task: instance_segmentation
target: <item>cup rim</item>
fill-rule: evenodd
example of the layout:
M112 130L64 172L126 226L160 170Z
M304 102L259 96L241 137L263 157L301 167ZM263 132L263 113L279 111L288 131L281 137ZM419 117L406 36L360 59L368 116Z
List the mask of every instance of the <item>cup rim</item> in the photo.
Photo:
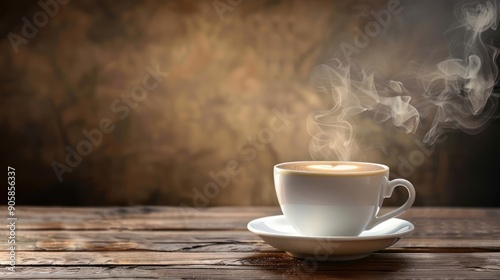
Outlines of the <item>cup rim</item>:
M274 173L282 173L300 175L323 176L339 177L354 176L361 176L382 175L389 171L389 167L385 165L377 163L368 162L350 161L290 161L288 162L284 162L274 165ZM301 164L316 163L322 163L329 164L327 163L344 164L350 164L373 165L383 168L379 170L369 171L362 171L364 172L356 171L346 171L341 173L343 174L317 171L303 170L294 170L286 169L282 168L283 165L290 164L297 164L297 163Z

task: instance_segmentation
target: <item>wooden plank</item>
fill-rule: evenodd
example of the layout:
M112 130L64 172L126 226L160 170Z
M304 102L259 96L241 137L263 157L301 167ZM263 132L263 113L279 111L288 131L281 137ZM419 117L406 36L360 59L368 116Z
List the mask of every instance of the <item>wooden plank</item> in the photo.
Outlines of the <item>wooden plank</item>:
M172 252L177 251L232 252L237 250L245 252L253 251L257 252L276 251L275 249L267 245L256 235L248 231L19 231L16 240L17 250L58 251L111 251L138 250ZM494 251L500 250L500 238L452 237L423 237L416 235L411 235L400 240L393 248L422 250L426 247L427 252L434 252L437 247L440 252L448 248L451 251L458 248L466 249L470 252L487 250ZM10 245L5 242L0 244L0 250L8 251Z
M427 271L418 270L414 271L382 271L378 270L370 271L358 271L356 272L339 269L327 271L302 271L307 268L295 268L297 267L283 268L245 269L230 270L215 268L210 269L198 268L176 268L157 266L81 267L55 267L19 267L15 273L6 274L0 273L1 279L142 279L246 279L498 279L499 273L491 270L481 271L478 269L464 269L459 271L447 270L446 269Z
M214 265L237 266L243 265L268 266L287 266L298 261L291 258L283 252L267 252L263 253L249 252L226 252L222 253L202 252L159 252L137 251L97 252L46 252L20 251L16 254L17 266L35 265L39 266L44 265L70 265L81 266L88 265L92 266L107 265L191 265L198 266ZM408 259L416 262L425 263L429 266L440 267L446 267L460 265L482 265L486 264L493 269L498 269L500 273L500 252L483 252L481 253L377 253L378 259L386 259L394 260L394 256L403 256L402 261ZM7 265L8 261L4 256L0 261L0 265ZM366 265L361 269L368 269Z
M16 214L19 218L29 220L52 221L67 221L82 220L105 219L139 219L143 218L152 219L181 219L201 217L206 218L234 217L247 218L256 218L265 216L282 214L279 207L207 207L203 208L183 207L145 206L127 207L104 207L100 208L92 207L36 207L20 206L16 208ZM500 208L457 208L449 207L445 208L437 207L413 207L401 216L406 219L419 218L423 218L468 219L500 219ZM381 212L386 212L394 208L388 207L384 207ZM6 213L2 213L0 217L5 218Z
M132 219L96 220L66 221L68 222L54 221L36 221L23 219L19 219L17 225L17 229L25 231L32 230L65 230L69 231L90 230L198 230L246 230L247 223L253 219L230 218L220 219L196 218L192 218L187 220ZM442 219L422 218L416 219L409 219L418 229L426 228L430 231L415 231L415 234L422 236L446 236L465 237L469 236L484 237L500 237L500 219L482 219L478 220L466 219Z
M218 268L207 269L201 268L175 268L159 266L123 266L115 267L111 266L101 267L19 267L15 273L8 274L0 272L1 279L124 279L233 279L354 279L450 279L499 279L499 272L493 270L467 269L456 271L444 269L427 271L418 270L414 271L382 271L378 270L368 271L347 271L340 269L325 271L303 271L308 268L298 268L294 267L286 268L244 269L230 270Z
M121 231L112 230L106 231L95 231L91 230L87 231L27 231L18 230L16 241L22 243L33 243L39 241L66 241L71 240L105 242L122 242L126 241L141 242L247 242L251 242L262 241L257 235L245 229L246 230L203 230L181 231L146 231L148 230L134 231L127 230ZM500 243L500 239L493 237L478 238L473 234L462 234L459 236L452 236L454 233L435 231L431 234L425 234L433 229L425 226L421 226L416 228L415 232L403 238L400 242L406 240L419 243L424 241L426 245L435 242L443 242L439 244L454 244L459 243L466 246L466 242L474 241L485 246L498 246ZM5 238L8 234L4 232Z
M246 230L247 223L254 218L228 217L230 218L204 218L200 217L185 219L108 219L63 221L57 221L52 217L48 217L53 220L45 221L18 218L17 229L21 231L40 230L56 230L79 231L100 230L104 231L111 230L187 230ZM486 218L482 219L458 218L415 218L407 219L416 225L416 229L413 234L417 236L456 237L500 238L500 218Z
M112 230L106 231L97 231L93 230L85 231L63 231L59 230L25 231L18 231L17 241L24 242L33 242L39 240L52 240L57 241L74 240L108 242L118 241L155 242L174 242L178 241L187 242L211 242L224 241L249 242L262 241L257 235L247 230L203 230L181 231L146 231L148 230L134 231L127 230L121 231Z
M56 217L61 220L88 219L125 218L146 218L155 219L174 218L197 217L257 217L282 214L278 206L260 207L192 207L146 206L114 207L47 207L25 206L18 206L16 209L16 215L21 218L38 218L44 220L48 217Z
M222 242L208 242L185 243L180 242L170 243L144 243L120 242L108 244L104 244L97 242L84 242L84 243L69 241L71 242L53 242L42 244L37 243L36 247L32 250L23 246L18 246L16 251L99 251L103 252L112 251L143 251L166 252L216 252L220 253L229 252L282 252L263 242L248 243ZM471 246L474 242L461 245L463 246L453 244L446 246L439 246L434 242L429 242L430 246L423 242L419 242L420 246L408 246L406 242L399 242L394 245L380 252L423 252L432 253L453 252L457 253L468 252L500 252L500 246L488 246L480 245Z
M460 251L452 249L468 249L472 251L487 251L496 252L500 251L500 239L494 238L474 239L476 238L434 238L416 237L410 236L401 239L394 245L390 248L421 249L421 250L425 249L431 252L442 252L443 250L456 251Z
M239 215L236 208L233 214L225 214L220 210L216 216L205 216L197 214L193 216L183 216L175 215L171 217L159 218L146 216L139 218L130 216L120 217L106 214L99 218L92 218L88 216L60 217L54 214L47 214L43 216L19 216L17 225L18 229L23 230L105 230L226 230L230 229L239 230L245 230L248 222L264 214L260 212ZM470 236L481 237L500 237L500 210L488 210L472 209L471 213L484 214L484 217L478 218L471 214L457 217L449 213L440 218L432 216L434 212L430 211L428 215L422 215L429 210L417 208L406 215L406 212L402 217L414 223L417 229L414 234L424 236L466 237ZM457 209L458 213L463 210Z
M22 218L18 218L17 229L22 230L64 230L68 231L89 230L201 230L205 229L210 230L227 230L229 229L242 230L246 229L246 224L254 218L247 218L235 217L215 219L215 218L210 219L201 217L185 219L148 219L142 218L138 219L134 218L124 219L104 219L86 220L60 221L53 217L47 217L51 220L44 221Z
M92 208L48 207L16 207L16 215L18 219L17 228L23 230L49 230L53 229L76 230L143 229L159 230L166 229L243 229L248 221L259 217L280 214L279 207L213 207L196 209L188 207L158 207L144 206L142 207L126 207ZM6 219L5 213L1 213L0 218Z
M180 278L184 277L203 278L233 278L244 279L293 277L307 279L312 278L352 277L369 278L373 277L392 278L452 278L497 279L500 275L500 253L429 254L425 253L409 254L402 253L382 254L374 254L364 259L354 261L338 262L320 262L293 259L284 254L275 253L257 254L248 254L236 253L223 255L219 254L186 253L180 254L154 254L146 253L141 256L133 256L129 253L120 256L116 253L107 255L93 253L93 256L78 254L70 258L66 257L64 261L58 257L47 255L48 259L44 259L40 256L25 256L22 260L40 264L46 263L52 263L52 267L40 266L33 267L17 266L17 272L13 273L9 272L4 268L0 268L0 279L43 279L47 278L54 279L68 278L85 279L133 278ZM130 259L139 260L143 263L156 263L151 266L143 266L135 264L129 265ZM98 262L103 264L99 267Z

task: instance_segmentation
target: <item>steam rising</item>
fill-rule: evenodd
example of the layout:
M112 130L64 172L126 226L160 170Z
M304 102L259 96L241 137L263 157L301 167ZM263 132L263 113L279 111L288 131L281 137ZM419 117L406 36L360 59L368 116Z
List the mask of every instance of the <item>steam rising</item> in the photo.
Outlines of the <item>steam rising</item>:
M353 124L353 117L363 112L370 112L376 122L391 122L397 129L406 133L416 133L422 120L430 121L430 125L422 140L428 144L434 143L439 136L450 130L459 129L470 134L479 133L496 109L496 99L491 96L498 72L495 62L499 50L482 42L481 34L489 29L496 30L498 21L499 4L495 1L465 3L454 8L457 22L448 29L443 36L453 35L449 41L448 56L438 61L414 64L414 61L406 70L390 79L381 79L376 72L365 70L358 62L333 59L313 69L311 76L311 84L317 92L330 95L333 105L331 109L312 113L308 120L308 130L312 137L310 144L310 154L314 160L350 160L355 152L360 150Z

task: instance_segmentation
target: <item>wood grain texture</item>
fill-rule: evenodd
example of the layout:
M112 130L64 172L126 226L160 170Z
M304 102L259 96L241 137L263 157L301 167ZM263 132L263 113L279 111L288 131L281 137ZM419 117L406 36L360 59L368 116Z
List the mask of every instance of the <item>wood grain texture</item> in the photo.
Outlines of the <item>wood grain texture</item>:
M44 267L20 267L15 274L11 274L0 272L1 279L443 279L448 276L448 279L498 279L499 273L493 270L483 270L476 268L461 269L453 271L448 268L439 271L433 270L389 270L385 267L366 271L362 270L355 271L341 267L335 267L328 270L321 266L321 270L311 271L308 265L294 266L287 268L260 267L255 269L243 267L231 270L220 267L213 267L209 269L202 267L185 269L187 268L156 266L80 266L62 267L58 266ZM394 267L394 262L386 265Z
M246 225L251 219L281 213L277 207L219 207L193 210L187 208L161 207L71 208L18 207L17 211L19 228L16 233L16 273L7 272L8 246L4 241L0 246L1 253L0 260L0 279L159 279L172 278L217 279L226 278L257 279L279 279L392 278L457 278L500 279L500 209L434 208L413 208L402 216L416 225L415 231L392 246L361 260L345 262L315 262L294 259L265 243L257 236L246 229Z
M278 207L223 207L203 208L147 207L83 208L65 208L21 207L17 212L18 218L23 221L18 224L18 228L22 230L167 230L246 230L247 223L253 219L264 216L281 214ZM400 217L410 221L420 228L425 227L424 235L471 236L476 237L482 234L491 237L500 237L500 211L496 209L438 208L421 208L416 211L409 211ZM382 211L388 211L393 208L387 208ZM417 230L414 234L420 234Z
M28 251L26 252L18 252L17 259L20 265L26 266L33 265L49 265L74 266L89 265L93 266L102 265L169 265L204 266L211 265L234 266L279 266L286 267L294 264L308 261L297 260L281 252L174 252L121 252L38 252ZM380 255L376 260L387 260L391 262L395 260L407 261L416 264L425 264L426 266L447 267L457 268L467 264L468 260L477 264L486 264L493 269L500 271L500 253L481 252L481 253L389 253L376 253ZM360 260L345 263L351 264L367 262ZM368 262L374 267L379 265L375 262ZM2 260L0 265L7 265L6 261ZM331 262L335 266L342 262ZM370 269L359 267L355 269Z
M33 256L25 256L32 265L21 266L15 276L20 278L37 277L32 279L44 279L50 277L92 278L103 279L117 277L126 277L159 278L163 277L216 278L229 278L237 276L244 279L293 277L306 279L311 276L323 278L341 277L358 278L369 277L392 278L431 278L453 276L461 278L494 279L500 275L500 253L438 253L434 254L424 253L394 253L390 254L376 253L364 259L346 262L324 262L318 263L294 259L282 253L255 254L251 253L215 254L196 253L162 254L155 253L137 254L128 254L124 252L108 254L85 253L68 256L64 254L57 256L49 254L47 260L34 260ZM0 278L5 279L12 278L13 274L0 269Z
M20 231L16 240L17 250L46 251L119 251L124 250L161 251L165 252L188 251L222 252L227 251L253 251L264 252L277 250L266 244L256 235L248 231L238 230L211 230L203 231L199 230L187 231L118 231L114 230L100 231L51 231ZM413 234L398 241L390 250L424 250L428 252L456 249L468 250L469 252L487 250L496 252L500 250L500 239L492 237L479 238L471 236L452 236L445 233L440 236L426 237L421 234ZM8 243L1 243L0 250L8 250ZM416 228L420 232L425 232L426 228Z

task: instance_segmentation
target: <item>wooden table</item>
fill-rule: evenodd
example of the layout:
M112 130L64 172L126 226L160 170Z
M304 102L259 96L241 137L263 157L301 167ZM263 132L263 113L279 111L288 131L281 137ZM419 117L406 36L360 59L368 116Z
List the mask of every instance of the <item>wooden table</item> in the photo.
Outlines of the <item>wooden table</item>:
M413 208L402 216L417 226L412 235L404 238L391 247L363 259L354 261L321 263L314 265L306 261L294 259L268 245L246 229L246 225L251 219L281 213L277 207L218 207L195 210L187 208L163 207L85 208L63 208L19 207L16 213L16 272L9 272L7 234L3 237L2 248L0 279L93 279L128 278L145 279L188 278L271 279L293 278L306 279L313 278L326 279L337 278L471 278L500 279L500 209L434 208Z

